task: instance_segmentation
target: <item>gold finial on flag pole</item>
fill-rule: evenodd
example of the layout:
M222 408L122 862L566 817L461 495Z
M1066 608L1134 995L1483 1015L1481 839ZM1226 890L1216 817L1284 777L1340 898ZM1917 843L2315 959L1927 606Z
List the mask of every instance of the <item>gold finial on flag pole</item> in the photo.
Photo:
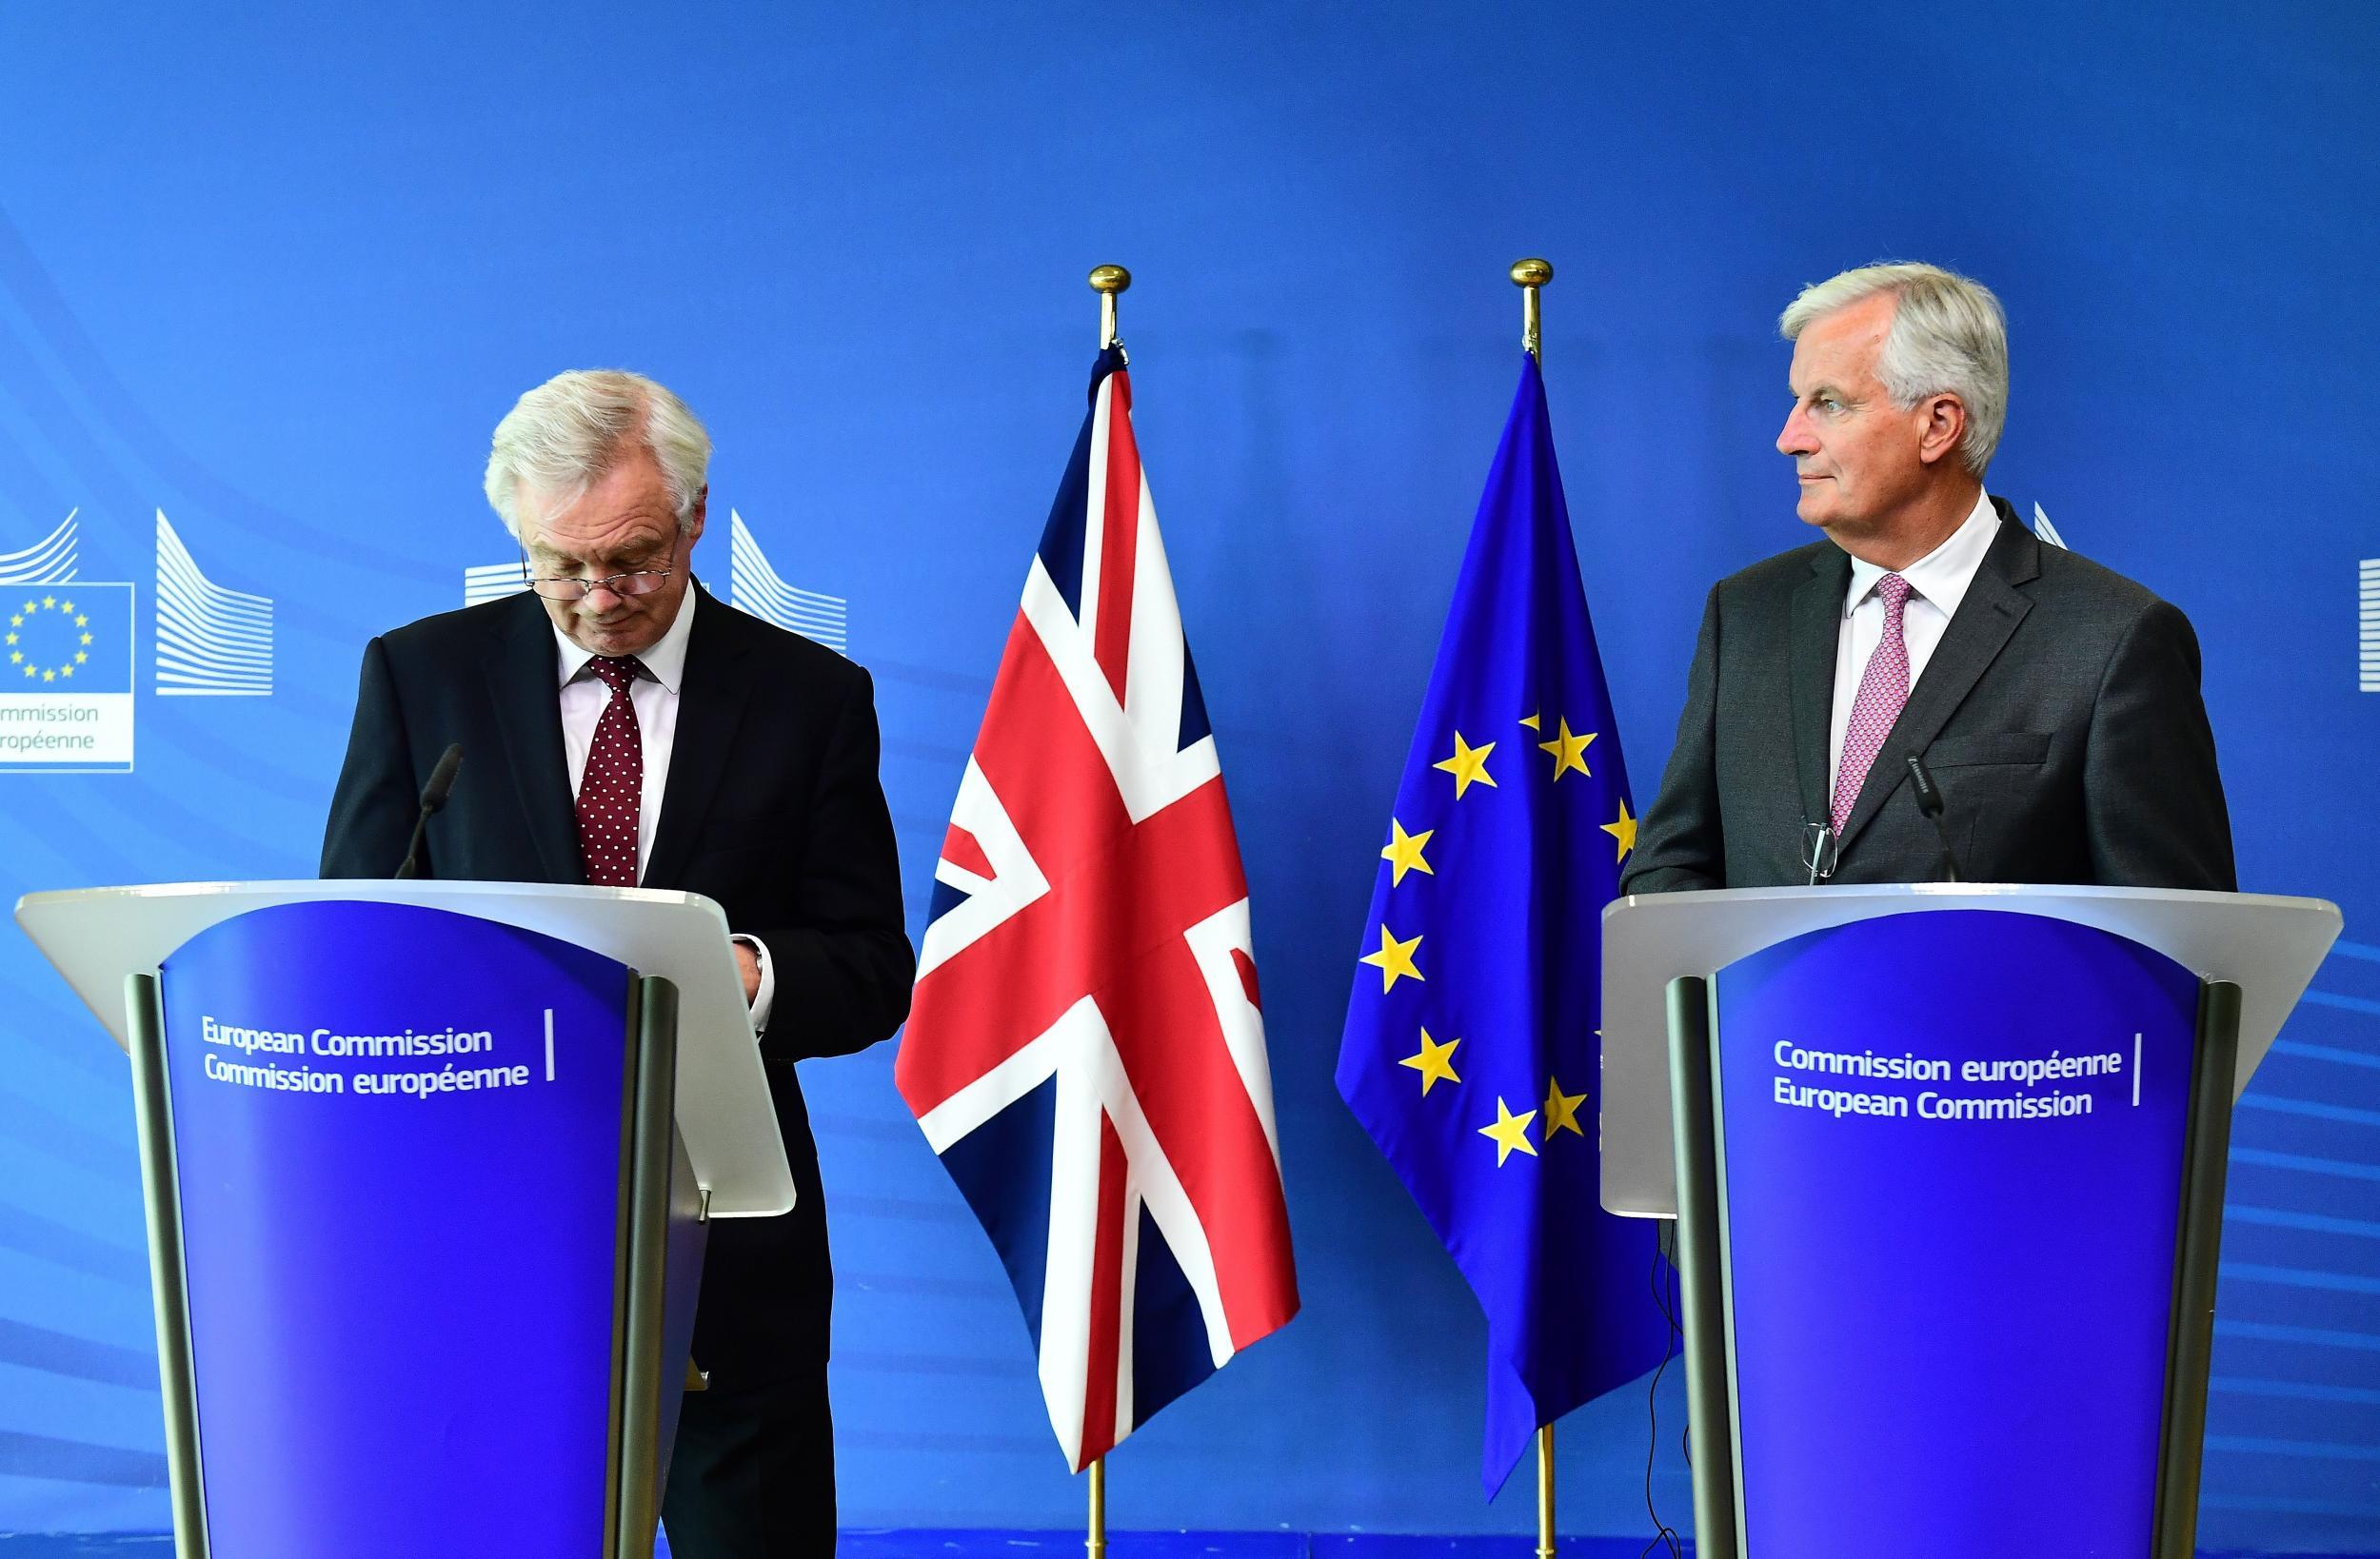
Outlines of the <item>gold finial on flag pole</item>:
M1550 263L1540 258L1524 258L1513 264L1509 271L1511 282L1523 289L1523 348L1533 356L1540 356L1540 326L1539 289L1550 282L1554 273Z
M1121 345L1118 328L1117 297L1131 286L1131 273L1123 266L1112 265L1101 265L1093 268L1088 275L1089 286L1101 294L1101 346L1103 350Z
M1556 1559L1554 1439L1553 1425L1540 1426L1537 1436L1538 1540L1537 1549L1537 1559ZM1544 262L1522 262L1541 266ZM1516 278L1520 266L1515 266Z
M1106 1531L1104 1457L1094 1459L1088 1470L1089 1485L1088 1538L1085 1544L1089 1559L1103 1559L1107 1548ZM1120 267L1101 267L1104 270L1114 270L1122 275ZM1112 311L1113 292L1108 292L1109 306Z

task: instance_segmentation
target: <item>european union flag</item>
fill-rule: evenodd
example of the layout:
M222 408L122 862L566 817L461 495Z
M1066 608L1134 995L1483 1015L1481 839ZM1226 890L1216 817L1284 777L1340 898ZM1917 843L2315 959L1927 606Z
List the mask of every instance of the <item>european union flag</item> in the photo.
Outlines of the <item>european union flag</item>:
M125 772L133 766L132 584L70 582L0 582L0 772Z
M132 689L131 641L132 588L131 584L66 582L0 584L0 693L43 696L75 694L129 694Z
M1595 644L1551 436L1539 365L1531 355L1489 476L1395 804L1336 1073L1341 1095L1404 1182L1476 1293L1488 1318L1489 1357L1483 1481L1493 1496L1538 1427L1655 1366L1667 1352L1669 1330L1653 1298L1654 1228L1605 1214L1598 1205L1599 913L1613 897L1636 828L1605 680Z

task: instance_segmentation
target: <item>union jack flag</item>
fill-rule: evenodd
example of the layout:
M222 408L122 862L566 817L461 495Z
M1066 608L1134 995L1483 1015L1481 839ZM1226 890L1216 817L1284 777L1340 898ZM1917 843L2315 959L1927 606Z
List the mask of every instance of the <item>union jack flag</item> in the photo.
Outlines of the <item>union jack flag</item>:
M912 1011L896 1066L898 1087L1006 1265L1033 1338L1051 1424L1071 1465L1080 1471L1246 1346L1289 1321L1298 1306L1244 878L1217 756L1129 417L1130 386L1121 351L1110 347L1094 366L1090 408L1034 561L941 854Z

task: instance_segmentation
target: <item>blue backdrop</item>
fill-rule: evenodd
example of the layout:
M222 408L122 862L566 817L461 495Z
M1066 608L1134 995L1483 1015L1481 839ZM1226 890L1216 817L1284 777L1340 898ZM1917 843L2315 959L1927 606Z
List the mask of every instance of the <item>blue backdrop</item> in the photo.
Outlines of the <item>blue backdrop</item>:
M130 774L30 772L0 753L0 902L35 887L309 873L367 635L464 601L465 570L513 555L477 492L488 429L520 391L565 365L634 365L681 390L717 437L705 578L812 616L875 671L912 918L1080 405L1096 320L1085 267L1126 263L1138 424L1246 848L1306 1313L1135 1437L1113 1472L1119 1526L1517 1533L1530 1526L1526 1477L1491 1508L1476 1489L1482 1334L1473 1301L1331 1088L1331 1064L1384 819L1515 368L1514 257L1549 255L1546 372L1587 586L1639 795L1658 777L1708 582L1804 538L1774 435L1788 405L1774 317L1799 285L1877 256L1926 257L1985 278L2009 306L2015 393L1992 486L2194 617L2248 887L2338 899L2350 933L2238 1116L2204 1527L2220 1547L2380 1549L2380 839L2371 805L2380 691L2380 558L2373 255L2380 250L2380 24L2365 5L2011 7L1891 19L1874 8L1160 6L323 7L266 0L238 9L17 6L0 13L0 575L134 585L132 664L111 674L136 750ZM126 1067L19 937L0 937L0 1531L157 1529L166 1515ZM991 1252L901 1108L886 1048L806 1069L834 1217L843 1513L853 1525L1069 1527L1080 1506L1042 1418L1021 1325ZM1642 1530L1643 1399L1630 1392L1567 1421L1564 1525L1581 1532ZM1672 1451L1658 1487L1674 1520L1687 1504Z

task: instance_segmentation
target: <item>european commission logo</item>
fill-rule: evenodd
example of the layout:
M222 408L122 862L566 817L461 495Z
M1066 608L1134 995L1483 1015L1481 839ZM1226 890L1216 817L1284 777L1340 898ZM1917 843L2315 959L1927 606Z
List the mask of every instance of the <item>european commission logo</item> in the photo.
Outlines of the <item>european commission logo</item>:
M162 696L266 697L272 693L273 603L268 598L233 590L213 582L205 575L161 508L155 512L156 543L155 692Z
M464 570L464 604L467 607L527 590L529 586L525 562L517 561L499 564L466 566Z
M786 583L771 565L740 513L730 509L730 600L735 607L847 655L847 601L843 598L797 588Z
M0 552L0 774L126 774L133 765L133 588L128 583L106 585L76 580L76 508L53 531L20 552Z
M78 508L47 536L27 548L0 553L0 772L119 773L133 769L137 663L135 584L129 582L90 582L80 578ZM151 691L158 696L269 696L272 691L273 603L268 598L222 587L206 575L161 509L155 513L155 611Z
M79 508L71 510L55 531L35 545L15 552L0 553L0 588L17 584L60 582L72 580L77 568L77 523Z
M71 512L55 532L31 547L0 555L0 772L128 772L133 767L134 585L78 581L76 517Z
M2358 672L2360 692L2380 693L2380 559L2362 560L2358 565Z
M729 603L740 610L847 654L847 600L840 597L795 587L779 576L740 513L730 509ZM463 570L464 605L477 605L528 589L523 563L517 562L467 566Z

